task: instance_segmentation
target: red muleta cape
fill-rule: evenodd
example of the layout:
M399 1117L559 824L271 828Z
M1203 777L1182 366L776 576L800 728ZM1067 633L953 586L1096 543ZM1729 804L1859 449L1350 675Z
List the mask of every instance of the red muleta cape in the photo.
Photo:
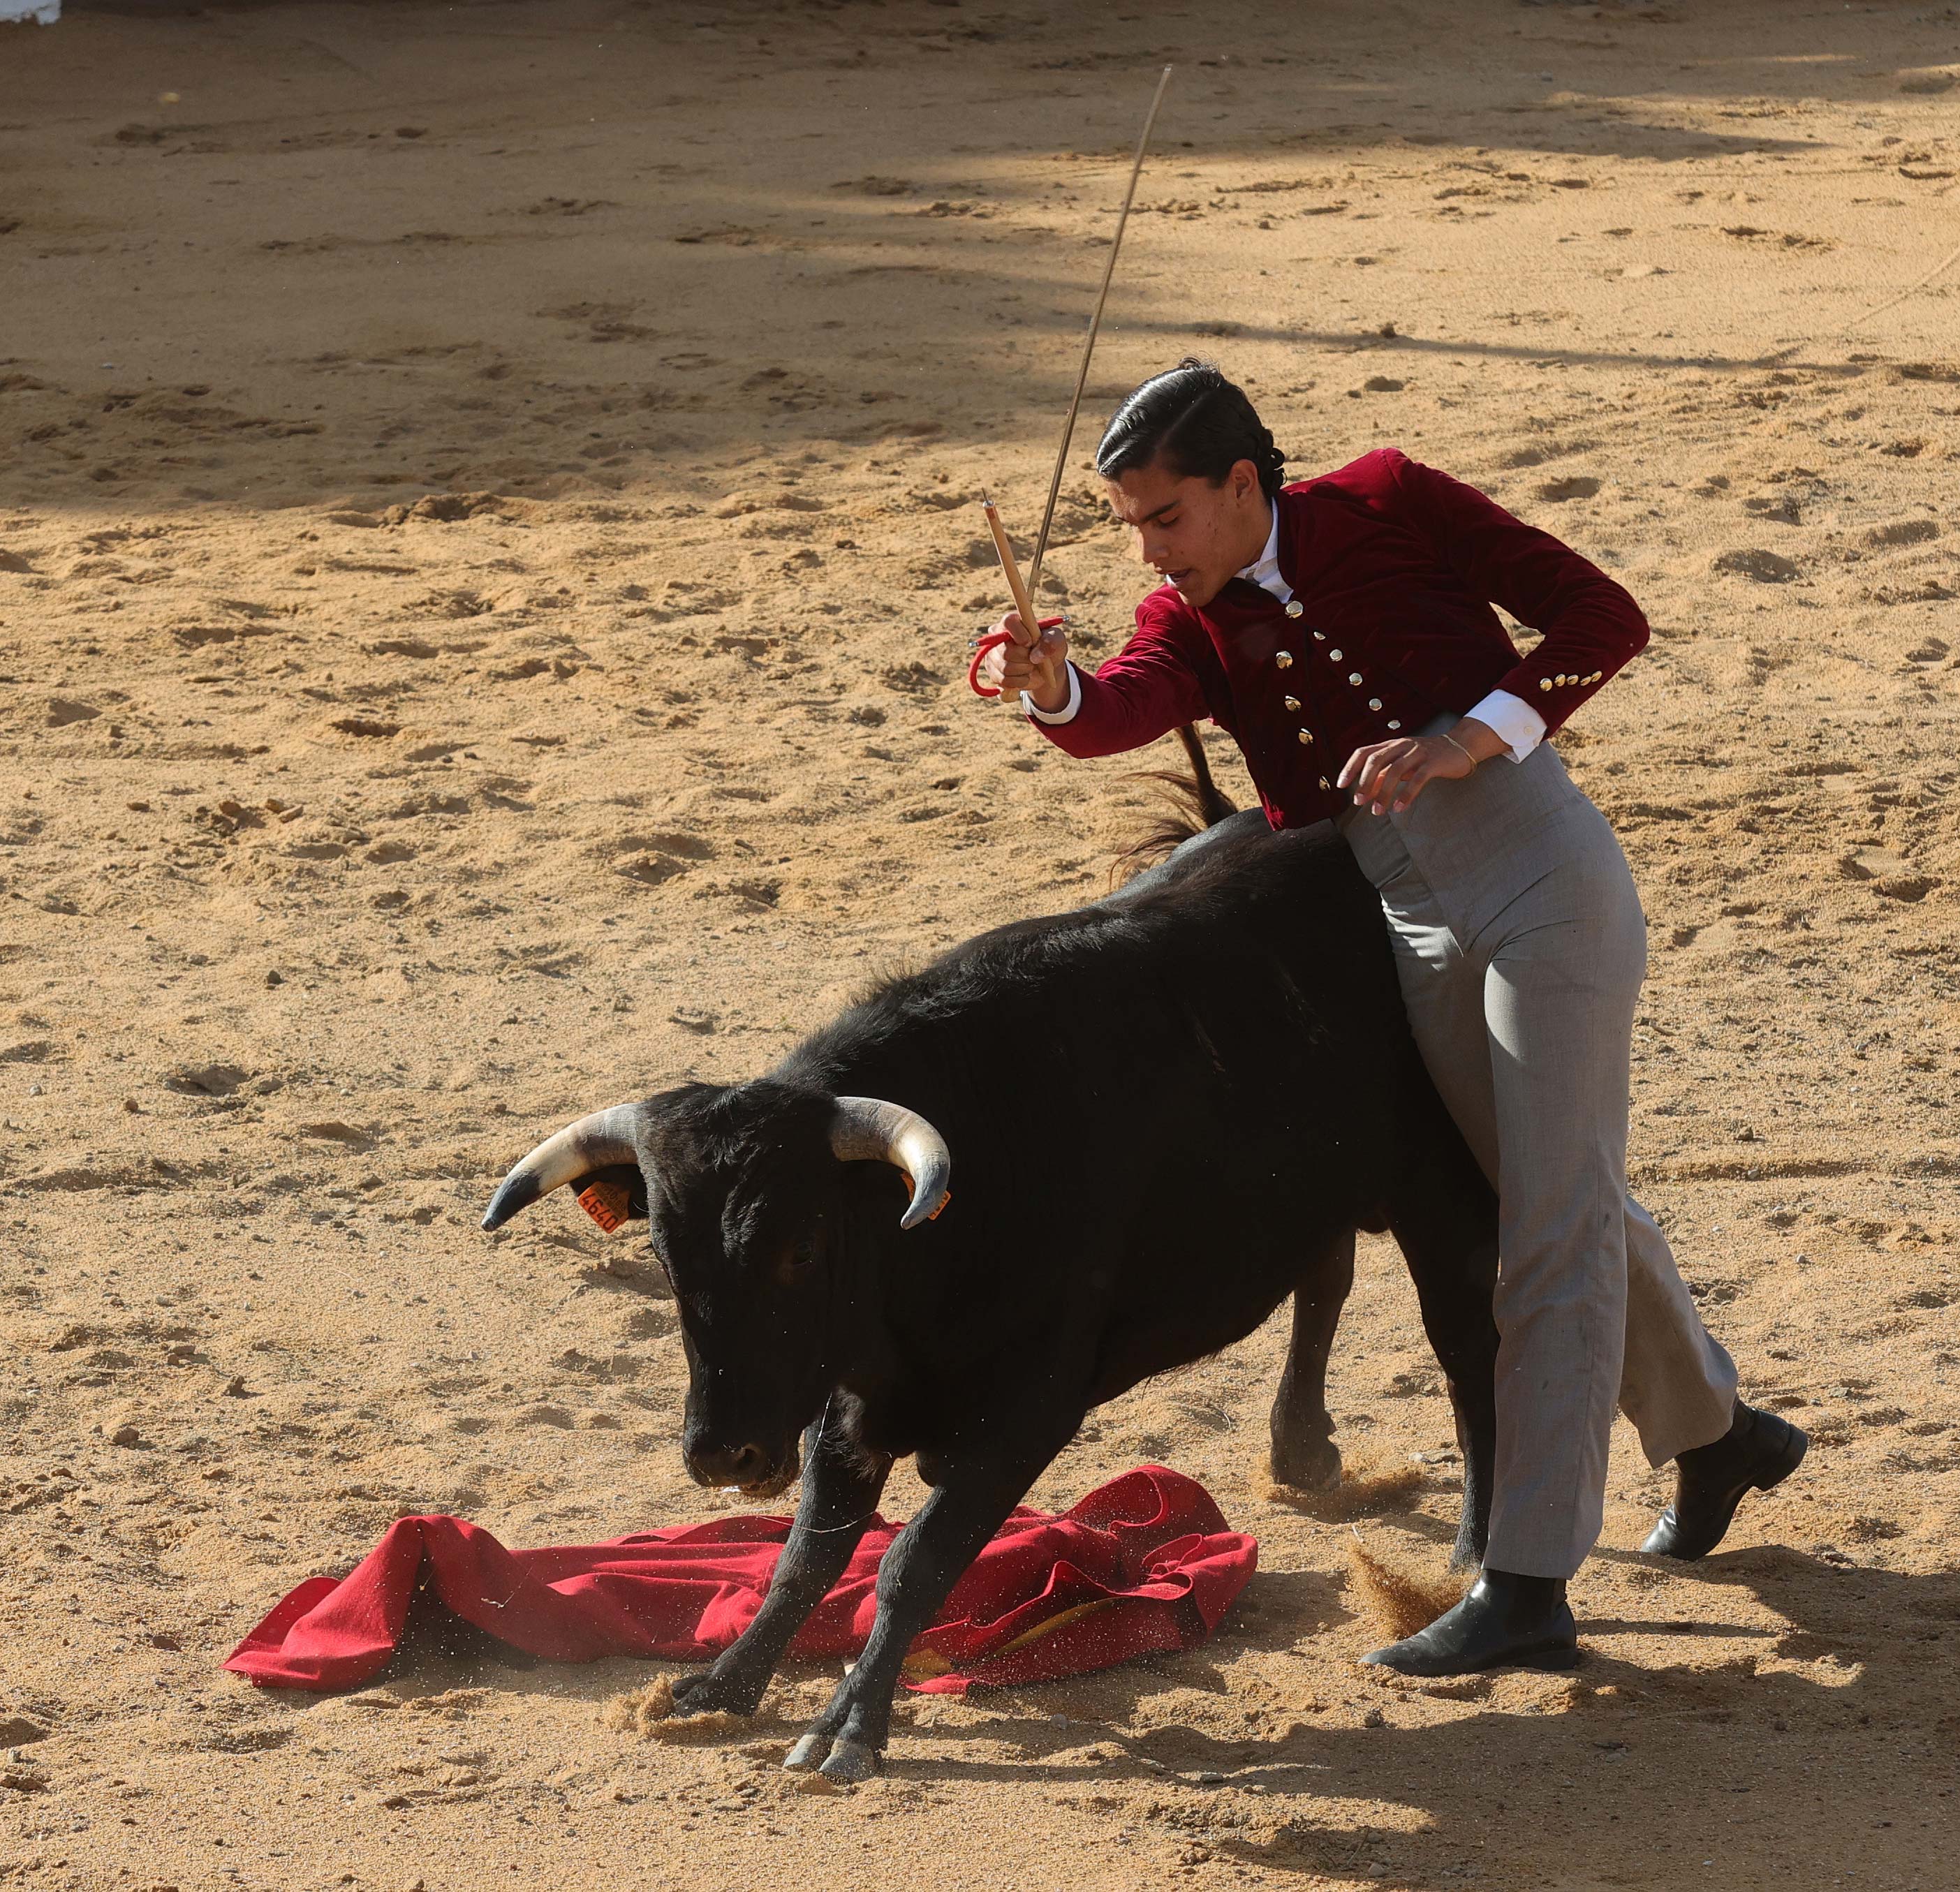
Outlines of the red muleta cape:
M586 1662L612 1656L706 1661L733 1644L758 1611L791 1527L790 1518L748 1515L629 1536L601 1544L510 1551L482 1528L452 1516L401 1518L348 1576L310 1579L291 1592L240 1644L224 1665L259 1684L326 1690L359 1686L383 1668L395 1650L419 1585L457 1616L531 1656ZM1204 1488L1179 1473L1153 1464L1117 1477L1058 1516L1019 1508L961 1578L934 1623L916 1640L905 1665L908 1685L925 1692L963 1693L972 1683L1007 1685L1099 1669L1144 1654L1193 1647L1209 1637L1256 1567L1256 1540L1231 1529ZM789 1653L804 1660L857 1654L873 1626L878 1565L902 1526L877 1516L867 1531L842 1578L797 1634Z

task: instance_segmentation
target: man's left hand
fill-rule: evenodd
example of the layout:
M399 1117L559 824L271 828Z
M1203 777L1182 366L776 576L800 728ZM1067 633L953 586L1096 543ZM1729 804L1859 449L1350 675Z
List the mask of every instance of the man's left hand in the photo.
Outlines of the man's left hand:
M1474 718L1462 718L1448 734L1400 739L1367 746L1355 751L1340 773L1338 786L1351 790L1355 806L1368 807L1372 814L1398 813L1409 807L1429 781L1437 779L1462 779L1471 774L1478 763L1503 752L1507 746L1494 731Z

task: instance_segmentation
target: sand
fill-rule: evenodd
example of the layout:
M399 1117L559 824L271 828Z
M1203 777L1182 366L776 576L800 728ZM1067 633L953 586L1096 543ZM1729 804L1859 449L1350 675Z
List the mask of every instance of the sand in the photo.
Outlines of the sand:
M59 26L0 37L0 1887L1932 1887L1950 1883L1960 1628L1960 904L1952 495L1960 269L1869 316L1948 253L1955 239L1958 53L1951 8L1669 1L1648 5L1074 4L72 6ZM1345 1520L1293 1506L1265 1477L1265 1413L1282 1350L1273 1330L1096 1414L1035 1500L1059 1506L1102 1478L1160 1458L1202 1478L1262 1543L1262 1570L1210 1646L1097 1677L915 1706L886 1777L855 1794L798 1794L773 1768L834 1675L798 1671L744 1740L650 1743L606 1725L610 1700L654 1678L643 1665L526 1670L430 1657L345 1699L258 1692L218 1665L289 1585L350 1565L393 1516L465 1513L517 1544L591 1539L704 1515L676 1451L680 1352L659 1286L565 1205L475 1228L495 1178L573 1113L762 1067L879 968L989 925L1093 895L1152 792L1129 778L1160 755L1076 765L966 695L970 634L1001 606L974 501L984 483L1031 533L1130 145L1153 77L1178 62L1090 395L1092 415L1188 349L1212 353L1251 387L1298 468L1392 442L1473 481L1596 556L1642 599L1656 628L1560 748L1624 837L1653 922L1634 1079L1636 1175L1754 1395L1813 1436L1809 1462L1693 1570L1635 1552L1668 1487L1618 1443L1604 1541L1577 1585L1586 1665L1573 1676L1418 1687L1362 1674L1351 1659L1373 1639L1348 1549L1431 1579L1452 1528L1448 1413L1392 1250L1369 1245L1337 1353L1332 1401L1350 1463L1389 1495ZM1115 648L1144 587L1100 522L1085 432L1049 570L1091 655Z

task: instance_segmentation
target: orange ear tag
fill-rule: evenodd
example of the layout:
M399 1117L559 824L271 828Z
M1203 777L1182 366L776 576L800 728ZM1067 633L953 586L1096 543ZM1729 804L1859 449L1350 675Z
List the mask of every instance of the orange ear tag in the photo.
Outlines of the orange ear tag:
M627 1220L631 1200L625 1186L609 1179L596 1179L576 1196L578 1203L606 1234L616 1232Z

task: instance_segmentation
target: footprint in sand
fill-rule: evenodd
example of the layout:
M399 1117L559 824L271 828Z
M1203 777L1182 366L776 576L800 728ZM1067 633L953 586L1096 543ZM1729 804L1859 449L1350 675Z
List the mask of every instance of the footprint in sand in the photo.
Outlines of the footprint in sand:
M212 1097L230 1097L250 1080L250 1073L239 1067L222 1062L180 1067L167 1073L162 1080L165 1088L183 1095Z
M1895 522L1873 529L1867 536L1866 543L1874 547L1898 547L1925 542L1938 536L1939 529L1936 522L1930 520L1913 520Z
M619 875L646 886L657 886L689 870L687 863L650 854L641 857L622 863L616 870Z
M364 1152L374 1147L376 1139L363 1130L339 1121L328 1121L300 1124L298 1133L303 1138L338 1143L352 1152Z
M451 588L432 591L415 601L414 609L445 619L463 620L487 615L494 609L492 603L473 589ZM417 651L410 651L409 654L421 654Z
M548 196L523 208L524 215L574 217L584 215L600 209L619 207L612 200Z
M1763 583L1787 583L1800 576L1800 568L1792 560L1764 549L1746 549L1726 552L1715 557L1710 568L1717 574L1742 576Z

